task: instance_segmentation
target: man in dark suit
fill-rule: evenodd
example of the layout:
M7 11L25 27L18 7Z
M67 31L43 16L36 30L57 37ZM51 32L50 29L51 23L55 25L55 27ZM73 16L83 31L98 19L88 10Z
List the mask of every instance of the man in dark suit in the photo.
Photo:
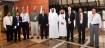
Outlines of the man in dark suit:
M66 24L67 28L67 40L65 41L69 41L70 35L71 32L71 42L74 42L73 37L74 24L75 15L74 12L71 11L71 7L68 7L68 13L66 13L66 18L65 16L66 22L67 26Z
M17 38L17 33L18 35L18 40L21 41L20 34L21 27L22 17L21 18L18 12L17 12L15 17L13 17L13 23L14 35L14 42L16 42Z
M83 11L82 8L79 8L79 13L77 13L76 20L76 25L78 29L78 36L79 38L78 43L81 43L81 39L82 41L82 44L86 43L85 42L85 30L87 26L88 18L86 14L81 11ZM81 38L81 32L82 34L82 39Z
M43 14L39 14L39 22L41 33L41 38L42 40L44 35L43 34L43 29L44 31L46 40L47 38L47 31L46 27L48 26L48 16L49 15L45 14L44 10L45 11L43 8L42 13Z

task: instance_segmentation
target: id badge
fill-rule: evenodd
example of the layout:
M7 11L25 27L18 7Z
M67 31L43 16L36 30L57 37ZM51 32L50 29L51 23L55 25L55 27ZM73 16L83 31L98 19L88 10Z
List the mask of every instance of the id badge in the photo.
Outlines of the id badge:
M19 26L19 23L16 24Z
M36 20L36 16L35 15L34 20Z

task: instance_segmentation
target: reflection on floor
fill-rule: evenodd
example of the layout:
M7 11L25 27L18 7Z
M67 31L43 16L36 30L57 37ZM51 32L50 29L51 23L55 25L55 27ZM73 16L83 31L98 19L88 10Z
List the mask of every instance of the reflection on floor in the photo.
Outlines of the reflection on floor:
M77 43L78 39L78 33L76 29L75 28L74 35L74 42L72 42L68 41L68 42L64 39L46 39L40 40L42 39L37 39L35 35L34 39L24 40L23 40L19 42L19 41L15 43L14 42L10 43L6 42L6 38L5 33L1 33L0 31L0 48L93 48L95 47L90 47L86 45L89 43L90 36L89 38L90 34L89 31L86 31L86 43L84 44L79 44ZM105 31L100 31L99 33L99 37L100 45L99 43L100 48L105 48L105 40L104 42L105 38ZM24 37L22 36L21 36L22 38Z

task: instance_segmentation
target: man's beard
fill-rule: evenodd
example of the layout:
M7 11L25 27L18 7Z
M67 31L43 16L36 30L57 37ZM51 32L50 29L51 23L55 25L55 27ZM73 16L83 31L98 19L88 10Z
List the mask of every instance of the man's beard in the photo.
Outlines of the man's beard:
M64 12L61 12L61 14L64 14Z

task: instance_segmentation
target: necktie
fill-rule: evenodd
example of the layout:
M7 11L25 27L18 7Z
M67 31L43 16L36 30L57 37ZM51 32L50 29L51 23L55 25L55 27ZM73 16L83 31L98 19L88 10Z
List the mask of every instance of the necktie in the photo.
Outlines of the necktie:
M81 13L79 16L79 19L81 22L82 18Z
M44 18L44 14L42 14L43 19Z
M19 17L17 17L17 23L19 23Z

